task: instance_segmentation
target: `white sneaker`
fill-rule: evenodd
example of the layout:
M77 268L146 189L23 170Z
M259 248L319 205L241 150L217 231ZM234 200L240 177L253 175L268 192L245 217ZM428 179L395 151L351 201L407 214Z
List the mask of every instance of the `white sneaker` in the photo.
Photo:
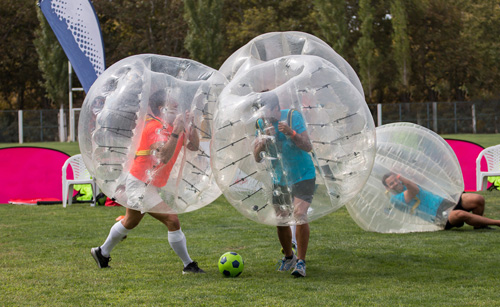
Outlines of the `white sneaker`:
M278 262L278 271L287 271L291 269L291 268L295 266L297 259L296 255L294 254L293 254L291 259L286 259L288 258L284 257Z
M296 277L305 277L306 275L306 265L304 260L298 260L296 264L294 269L291 274Z

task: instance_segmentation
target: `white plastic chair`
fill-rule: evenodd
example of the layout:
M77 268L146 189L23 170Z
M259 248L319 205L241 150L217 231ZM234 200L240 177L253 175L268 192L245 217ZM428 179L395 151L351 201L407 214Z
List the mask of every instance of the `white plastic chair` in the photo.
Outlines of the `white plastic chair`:
M481 151L476 160L476 167L477 191L485 190L487 187L487 176L500 176L500 145L494 145L496 146L488 147ZM484 156L487 163L487 171L481 171L481 161Z
M95 206L96 198L97 194L99 193L99 189L94 179L92 179L85 165L81 154L77 154L67 159L62 168L62 177L63 199L63 207L66 207L67 203L72 204L73 192L74 191L73 186L75 184L91 184L92 186L93 199L92 200L91 206ZM67 167L70 165L73 172L73 179L66 178L67 174Z

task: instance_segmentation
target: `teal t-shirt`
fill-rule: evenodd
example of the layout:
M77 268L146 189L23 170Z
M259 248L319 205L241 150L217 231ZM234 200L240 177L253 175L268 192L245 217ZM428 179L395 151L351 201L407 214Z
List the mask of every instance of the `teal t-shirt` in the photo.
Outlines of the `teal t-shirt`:
M402 211L410 211L415 204L419 201L420 202L414 213L417 216L425 220L434 222L439 207L445 198L441 197L423 189L419 185L419 193L409 202L411 203L406 203L404 197L404 192L391 196L391 201L395 206L398 209ZM405 189L406 192L406 186Z
M315 178L315 168L310 153L307 152L297 147L291 138L278 131L278 122L273 123L276 133L276 147L269 146L267 150L269 155L272 157L277 157L276 152L281 152L281 160L277 159L272 160L272 165L274 172L274 183L276 184L289 186L301 181ZM290 110L291 114L291 127L298 135L306 130L306 126L302 116L297 110ZM289 109L281 110L281 116L280 121L287 121Z

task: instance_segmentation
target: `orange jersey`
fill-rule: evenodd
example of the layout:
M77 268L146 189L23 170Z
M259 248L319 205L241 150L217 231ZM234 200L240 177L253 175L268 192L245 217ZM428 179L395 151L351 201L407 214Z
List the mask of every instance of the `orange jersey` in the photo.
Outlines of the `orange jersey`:
M173 155L167 164L161 163L159 156L159 152L150 148L156 143L162 142L166 143L170 137L173 130L173 127L169 125L164 126L161 120L152 116L148 116L135 157L134 161L131 167L130 172L133 176L146 183L159 187L165 186L168 180L170 173L184 143L184 134L180 135Z

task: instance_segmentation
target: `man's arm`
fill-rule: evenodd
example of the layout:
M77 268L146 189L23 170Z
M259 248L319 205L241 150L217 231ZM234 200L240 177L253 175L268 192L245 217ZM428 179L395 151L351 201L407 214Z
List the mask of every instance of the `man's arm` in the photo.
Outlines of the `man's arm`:
M413 182L403 177L399 176L397 178L405 185L407 189L404 193L404 198L406 203L410 203L411 200L415 198L415 197L419 192L419 187Z
M184 129L184 122L182 114L179 114L174 121L173 125L173 129L172 133L165 144L165 145L159 148L160 152L160 159L163 164L167 164L172 157L174 155L180 133L182 133Z
M308 135L307 130L305 130L301 133L300 134L296 132L284 122L279 122L278 125L278 130L286 135L290 137L290 138L298 148L307 152L310 152L312 149L312 145L310 141L310 139Z
M199 142L200 144L198 132L196 130L194 126L194 124L192 124L190 128L190 130L188 134L188 141L187 148L192 151L197 151L199 148Z

